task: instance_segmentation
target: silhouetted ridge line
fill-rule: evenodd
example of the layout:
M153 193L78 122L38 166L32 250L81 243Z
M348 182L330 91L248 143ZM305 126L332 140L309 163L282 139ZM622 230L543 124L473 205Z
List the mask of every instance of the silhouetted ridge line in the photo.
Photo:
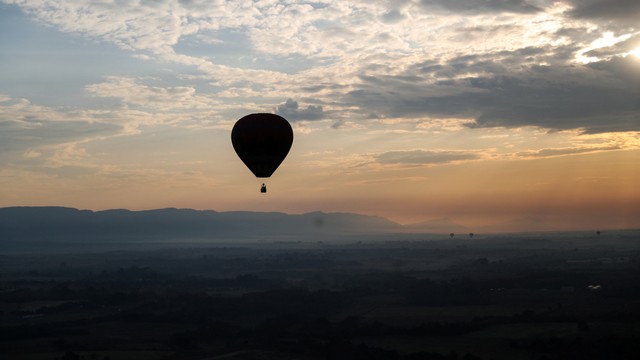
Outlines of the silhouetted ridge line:
M295 215L276 212L256 212L242 211L220 212L209 210L179 209L172 208L136 211L117 209L98 211L84 210L62 207L9 207L0 209L0 240L39 239L59 239L89 241L93 239L170 239L174 240L191 238L206 239L288 235L339 234L360 234L398 231L402 226L383 218L349 213L329 213L317 212Z

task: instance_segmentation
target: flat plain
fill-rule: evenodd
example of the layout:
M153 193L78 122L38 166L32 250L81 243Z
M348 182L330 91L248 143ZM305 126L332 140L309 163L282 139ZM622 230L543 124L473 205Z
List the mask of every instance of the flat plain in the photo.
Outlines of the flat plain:
M0 352L3 358L32 360L75 359L125 360L132 359L372 359L635 359L640 352L640 231L611 231L598 235L590 232L477 235L471 238L410 234L388 235L386 240L361 236L337 241L260 239L253 242L177 243L155 246L152 241L131 249L116 242L110 250L102 246L69 253L55 246L41 247L35 244L0 253Z

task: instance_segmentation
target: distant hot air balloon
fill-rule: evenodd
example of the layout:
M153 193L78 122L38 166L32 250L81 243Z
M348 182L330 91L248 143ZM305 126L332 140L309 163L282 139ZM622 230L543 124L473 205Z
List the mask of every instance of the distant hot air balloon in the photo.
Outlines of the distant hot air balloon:
M469 233L469 237L472 238L474 235L474 233Z
M454 233L450 233L449 235L452 239L453 238L455 234Z
M261 178L267 178L271 176L286 157L290 149L293 142L293 131L288 121L282 117L274 114L264 113L256 113L244 116L236 122L232 130L231 137L233 146L237 154L243 162L256 177ZM262 183L261 192L266 192L266 186Z

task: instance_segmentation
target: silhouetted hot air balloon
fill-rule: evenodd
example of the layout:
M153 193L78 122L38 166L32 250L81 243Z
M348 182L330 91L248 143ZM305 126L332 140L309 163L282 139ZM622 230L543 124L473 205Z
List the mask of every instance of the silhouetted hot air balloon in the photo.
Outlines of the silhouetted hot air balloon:
M453 238L455 234L454 233L450 233L449 235L452 239Z
M232 130L231 137L233 146L237 154L243 162L257 178L267 178L271 176L286 157L291 147L293 140L293 131L288 121L282 117L274 114L264 113L255 113L243 117L236 122ZM261 192L266 192L266 186L262 183Z
M472 238L474 235L474 233L469 233L469 237Z

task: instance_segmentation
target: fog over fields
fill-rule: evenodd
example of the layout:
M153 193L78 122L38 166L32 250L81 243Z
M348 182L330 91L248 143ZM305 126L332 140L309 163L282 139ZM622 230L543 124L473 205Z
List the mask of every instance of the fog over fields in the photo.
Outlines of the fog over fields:
M380 218L348 214L225 213L170 209L136 212L121 210L94 212L65 208L3 208L0 212L0 352L9 359L73 360L78 359L122 360L147 359L463 359L635 359L640 345L640 230L507 233L419 233Z

